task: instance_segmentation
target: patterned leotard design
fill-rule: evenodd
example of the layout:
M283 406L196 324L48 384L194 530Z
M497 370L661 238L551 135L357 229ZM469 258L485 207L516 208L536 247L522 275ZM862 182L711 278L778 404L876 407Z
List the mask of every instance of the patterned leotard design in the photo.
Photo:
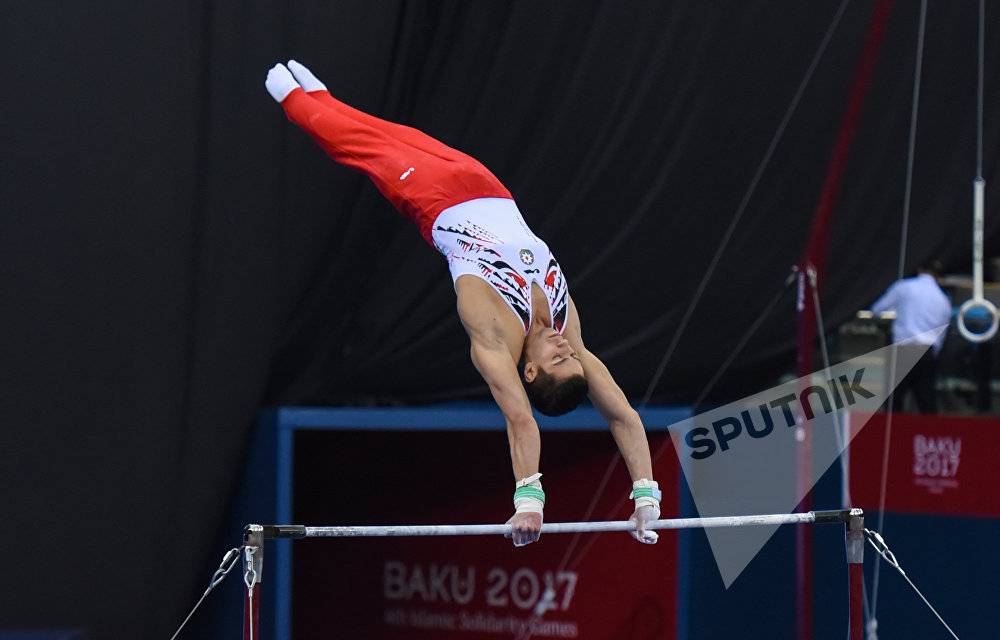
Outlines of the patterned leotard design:
M568 286L557 261L551 255L542 286L550 305L553 327L557 332L562 333L568 313Z
M500 198L482 198L459 204L442 212L434 222L432 234L436 246L448 261L453 281L464 275L474 275L486 281L508 305L521 323L526 334L529 330L532 316L531 283L536 283L544 293L549 306L553 329L560 333L564 330L568 313L568 286L558 263L546 244L531 232L512 200Z

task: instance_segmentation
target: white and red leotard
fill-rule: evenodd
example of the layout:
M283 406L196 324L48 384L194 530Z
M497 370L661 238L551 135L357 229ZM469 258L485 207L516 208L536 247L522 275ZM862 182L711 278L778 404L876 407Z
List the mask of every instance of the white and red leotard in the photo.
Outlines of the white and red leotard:
M453 282L463 275L475 275L490 284L513 311L527 333L532 315L531 283L536 283L544 293L548 304L553 329L560 333L564 330L568 313L568 286L558 263L546 244L530 230L512 199L492 198L478 198L450 207L437 216L433 228L433 239L437 248L447 258Z
M536 283L546 296L554 330L563 332L568 314L568 286L557 261L546 244L528 228L510 193L490 171L478 161L413 128L379 119L338 101L325 90L307 92L295 88L281 103L289 119L307 132L333 160L364 173L401 214L415 223L424 239L438 249L448 261L453 281L462 275L475 275L490 284L516 315L527 333L532 315L531 283Z

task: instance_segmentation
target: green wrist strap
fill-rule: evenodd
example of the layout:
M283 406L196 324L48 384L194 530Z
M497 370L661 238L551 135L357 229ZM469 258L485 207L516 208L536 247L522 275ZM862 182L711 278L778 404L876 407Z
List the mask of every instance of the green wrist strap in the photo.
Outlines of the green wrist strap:
M544 505L545 499L545 494L542 489L531 486L523 486L516 489L513 496L515 501L525 498L532 498L541 501Z
M659 489L649 488L638 488L631 491L630 498L635 499L645 497L652 498L658 501L660 501L662 497L662 493Z

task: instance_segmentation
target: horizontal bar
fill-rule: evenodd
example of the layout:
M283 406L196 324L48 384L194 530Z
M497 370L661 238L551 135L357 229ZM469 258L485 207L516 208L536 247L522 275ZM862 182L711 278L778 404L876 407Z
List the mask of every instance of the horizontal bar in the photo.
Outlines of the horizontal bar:
M265 538L372 537L502 535L510 533L510 524L479 524L475 525L408 525L386 526L329 526L267 525L263 527ZM861 509L783 514L730 516L695 518L662 519L650 523L646 528L657 530L682 529L724 528L752 526L774 526L786 524L811 524L846 523L851 515L861 515ZM541 532L547 534L597 532L622 532L635 530L634 524L629 521L588 522L544 523Z
M831 510L821 511L814 511L816 525L817 524L838 523L849 524L852 516L863 516L863 511L856 508L854 509Z

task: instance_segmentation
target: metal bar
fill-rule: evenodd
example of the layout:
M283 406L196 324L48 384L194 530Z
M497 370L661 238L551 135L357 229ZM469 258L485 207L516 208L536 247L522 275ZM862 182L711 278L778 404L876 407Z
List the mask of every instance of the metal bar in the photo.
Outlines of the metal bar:
M983 299L984 292L983 285L983 260L984 256L983 247L984 236L985 182L982 176L978 176L973 183L974 188L973 233L973 298L977 300Z
M819 510L813 511L815 523L820 524L834 523L849 524L852 517L858 516L863 513L861 509L846 508L835 510Z
M286 538L451 536L478 535L502 535L511 532L508 524L477 524L473 525L403 525L381 526L326 526L270 525L262 527L263 539ZM656 530L683 529L726 528L752 526L775 526L785 524L810 524L843 523L852 515L862 513L859 509L848 510L781 514L664 519L651 523L648 528ZM628 521L544 523L541 531L547 534L589 532L625 532L634 530L634 524Z

